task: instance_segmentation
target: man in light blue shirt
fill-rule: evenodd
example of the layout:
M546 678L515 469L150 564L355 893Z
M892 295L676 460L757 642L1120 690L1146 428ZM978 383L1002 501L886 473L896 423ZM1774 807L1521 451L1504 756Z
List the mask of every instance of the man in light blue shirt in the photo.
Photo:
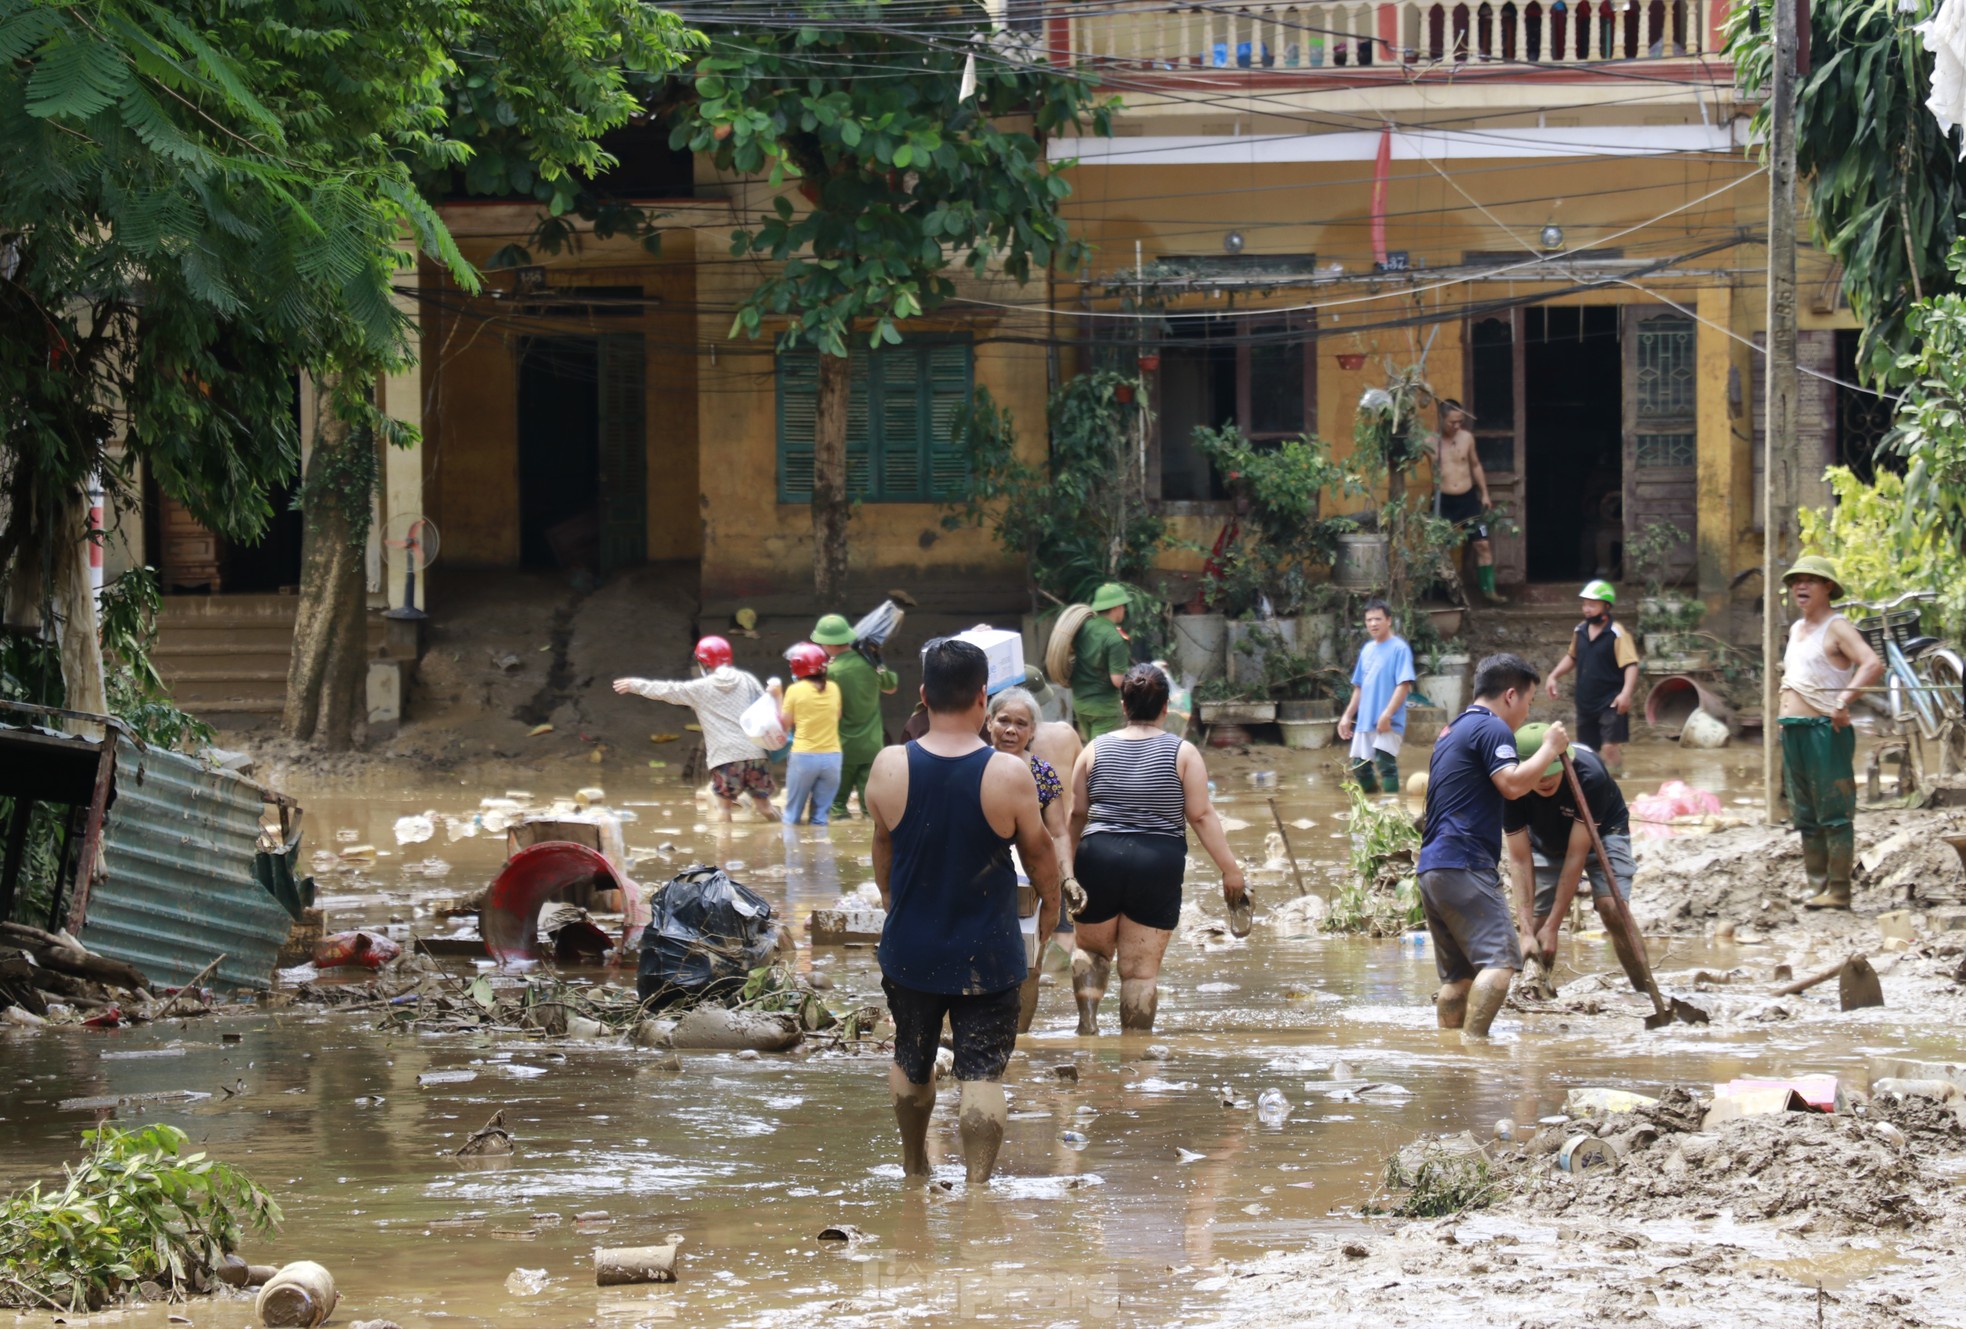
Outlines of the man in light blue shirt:
M1393 633L1389 607L1383 599L1375 598L1365 603L1364 618L1369 640L1363 645L1352 675L1353 693L1338 727L1339 738L1350 741L1350 777L1367 793L1398 793L1401 784L1396 761L1401 748L1406 722L1406 703L1416 680L1415 661L1409 644Z

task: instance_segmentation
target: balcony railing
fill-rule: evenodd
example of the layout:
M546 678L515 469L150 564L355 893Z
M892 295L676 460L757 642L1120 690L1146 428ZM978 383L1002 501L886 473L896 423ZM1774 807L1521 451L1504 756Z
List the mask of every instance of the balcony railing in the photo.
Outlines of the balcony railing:
M1075 58L1096 68L1190 74L1269 73L1344 68L1485 64L1559 67L1609 61L1694 58L1718 50L1718 27L1728 0L1509 0L1505 3L1431 3L1427 0L1293 0L1204 7L1103 0L1069 2L1048 7L1054 57Z

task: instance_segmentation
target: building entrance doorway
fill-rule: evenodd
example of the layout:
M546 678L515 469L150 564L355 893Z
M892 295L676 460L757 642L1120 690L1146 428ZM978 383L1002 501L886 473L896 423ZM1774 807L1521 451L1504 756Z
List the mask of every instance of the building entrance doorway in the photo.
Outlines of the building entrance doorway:
M641 333L611 333L594 336L532 337L520 344L518 379L518 432L521 564L525 566L586 570L602 574L647 560L646 506L645 343Z
M1526 579L1533 582L1581 582L1597 576L1616 578L1623 547L1622 409L1619 310L1612 306L1533 307L1525 311L1525 502L1522 516Z
M1494 505L1505 515L1494 541L1500 582L1579 583L1599 576L1624 581L1634 575L1624 559L1628 535L1668 522L1685 536L1667 552L1667 579L1678 580L1693 571L1696 543L1696 338L1693 320L1667 305L1639 304L1622 306L1529 306L1475 320L1467 330L1467 382L1474 432Z

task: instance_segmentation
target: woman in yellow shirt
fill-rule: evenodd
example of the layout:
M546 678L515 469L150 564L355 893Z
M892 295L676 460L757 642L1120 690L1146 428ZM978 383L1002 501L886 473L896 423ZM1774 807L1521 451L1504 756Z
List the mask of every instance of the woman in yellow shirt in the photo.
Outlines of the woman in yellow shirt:
M843 756L839 730L842 704L840 688L829 685L827 675L828 656L821 646L802 642L786 652L794 681L785 693L781 709L781 724L794 735L787 770L787 795L782 822L796 826L809 800L811 825L829 825L829 812L841 781Z

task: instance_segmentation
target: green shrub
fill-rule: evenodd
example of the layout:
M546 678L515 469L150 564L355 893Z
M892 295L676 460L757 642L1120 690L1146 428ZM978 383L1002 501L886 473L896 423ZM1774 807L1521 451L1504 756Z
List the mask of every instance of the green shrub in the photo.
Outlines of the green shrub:
M1376 937L1396 935L1421 925L1424 916L1414 872L1420 845L1420 833L1397 799L1382 804L1371 801L1356 783L1347 781L1344 787L1351 803L1349 877L1335 894L1320 925L1328 932L1363 934Z
M82 1133L85 1156L80 1164L66 1168L66 1182L45 1192L38 1182L0 1204L0 1306L74 1311L97 1308L128 1295L139 1283L150 1279L177 1291L207 1284L221 1257L234 1251L245 1232L272 1233L282 1220L274 1200L237 1170L199 1153L183 1153L189 1137L175 1127L157 1123L131 1132L108 1126Z

